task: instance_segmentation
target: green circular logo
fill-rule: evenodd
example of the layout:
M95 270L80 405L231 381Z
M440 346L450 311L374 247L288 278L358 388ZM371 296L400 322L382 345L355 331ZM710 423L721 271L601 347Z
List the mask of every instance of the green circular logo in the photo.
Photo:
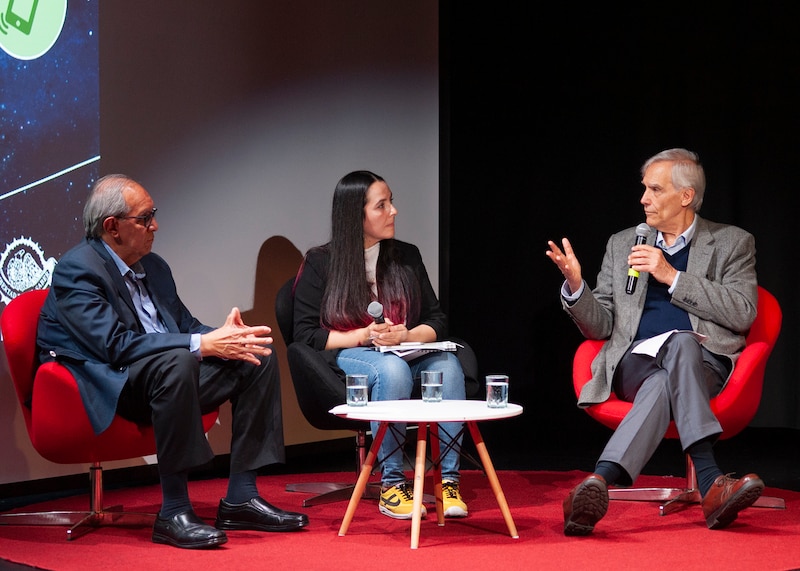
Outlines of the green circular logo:
M67 0L0 0L0 47L12 57L22 60L31 60L40 57L49 51L60 35L66 16Z

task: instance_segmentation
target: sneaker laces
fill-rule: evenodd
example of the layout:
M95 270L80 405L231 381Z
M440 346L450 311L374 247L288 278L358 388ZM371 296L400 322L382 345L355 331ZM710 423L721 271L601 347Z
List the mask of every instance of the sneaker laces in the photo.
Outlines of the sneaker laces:
M443 494L449 499L458 499L459 491L459 483L451 481L446 481L448 482L443 482L442 487Z
M409 482L401 482L395 486L402 496L404 500L409 501L413 500L413 489Z

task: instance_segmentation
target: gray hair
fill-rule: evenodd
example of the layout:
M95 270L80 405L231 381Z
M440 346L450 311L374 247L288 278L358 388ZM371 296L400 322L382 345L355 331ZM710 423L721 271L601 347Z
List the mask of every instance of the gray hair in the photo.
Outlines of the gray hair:
M95 183L83 211L83 220L86 238L98 238L104 233L103 221L110 216L125 216L128 212L128 205L122 192L133 183L137 182L124 174L111 174L100 178Z
M678 191L685 188L693 188L695 192L694 198L690 206L695 212L699 211L703 202L706 183L704 170L696 153L682 148L673 148L659 153L648 159L641 168L642 177L651 165L657 162L668 161L673 163L671 173L672 183Z

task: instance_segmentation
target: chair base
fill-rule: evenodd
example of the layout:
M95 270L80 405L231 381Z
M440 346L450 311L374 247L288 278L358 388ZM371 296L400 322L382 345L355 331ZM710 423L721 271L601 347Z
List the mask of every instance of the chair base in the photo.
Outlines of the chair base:
M659 506L659 515L664 516L685 508L693 504L699 504L701 500L699 490L680 488L615 488L609 490L609 500L638 501L663 502Z
M349 501L355 488L355 483L351 484L341 483L302 483L300 484L287 484L286 489L287 492L295 492L316 494L313 497L305 499L302 504L303 507L308 507L341 501ZM361 499L379 500L381 491L381 487L379 483L369 483L366 487ZM430 494L423 494L423 501L431 504L435 504L435 497Z
M692 505L701 503L702 499L697 486L697 478L695 468L690 456L686 453L685 457L686 469L686 488L613 488L608 490L610 500L663 502L659 507L659 515L664 516ZM785 509L785 502L782 498L762 496L751 506L777 509Z
M318 482L314 483L303 483L287 484L285 491L315 494L314 496L303 501L303 507L308 507L341 501L349 501L355 488L355 482L351 484L345 483L337 483ZM366 431L358 431L356 435L356 442L357 470L355 475L356 480L360 474L360 469L366 459ZM381 484L376 482L367 484L361 499L380 500ZM469 460L483 471L483 465L470 455L462 450L461 453L463 457ZM436 500L433 494L423 494L423 502L435 505ZM412 460L406 455L406 461L413 464ZM417 430L416 426L406 428L408 430ZM457 437L463 434L464 429L460 432Z
M693 504L698 504L703 500L697 487L697 477L691 457L686 453L686 488L613 488L608 491L608 500L620 500L632 502L662 502L658 509L658 515L667 515L687 507ZM782 509L786 509L786 503L783 499L766 496L760 496L751 507Z
M702 499L698 489L674 488L614 488L609 490L609 500L662 502L659 508L659 515L664 516L683 509L691 505L700 503ZM761 496L751 507L759 507L777 509L785 509L785 500L781 498L765 496Z
M74 540L95 529L112 526L121 527L137 527L152 526L156 518L156 514L122 511L122 506L117 505L100 511L65 511L31 512L0 514L0 525L27 526L69 526L67 533L67 540Z
M0 514L0 525L31 526L70 526L67 532L67 540L74 540L95 529L102 527L132 527L153 526L157 514L134 512L124 512L121 505L117 505L103 509L103 469L99 462L94 462L89 470L90 488L90 503L89 510L83 511L58 511L10 513Z
M286 484L286 492L314 493L313 497L305 499L302 503L303 507L308 507L341 501L349 501L355 488L355 483L339 483L317 482L315 483L304 483ZM357 479L360 473L360 469L366 457L366 430L360 430L355 434L356 450L356 469L355 478ZM381 489L380 483L368 483L361 499L379 500ZM433 503L436 499L431 495L425 495L422 500Z
M308 507L341 501L348 501L351 497L356 484L316 482L318 483L287 484L286 489L287 492L297 492L315 494L311 497L303 500L302 507ZM377 500L380 496L380 484L376 483L367 485L362 498Z

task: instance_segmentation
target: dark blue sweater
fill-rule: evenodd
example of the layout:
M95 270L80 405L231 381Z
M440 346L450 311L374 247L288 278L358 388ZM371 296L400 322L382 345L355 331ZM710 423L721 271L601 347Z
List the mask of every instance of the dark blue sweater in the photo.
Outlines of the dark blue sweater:
M692 330L688 312L670 303L671 295L668 291L669 285L661 283L649 276L644 309L635 340L645 339L674 329L683 330ZM671 255L664 253L666 260L676 269L680 271L686 270L690 245Z

